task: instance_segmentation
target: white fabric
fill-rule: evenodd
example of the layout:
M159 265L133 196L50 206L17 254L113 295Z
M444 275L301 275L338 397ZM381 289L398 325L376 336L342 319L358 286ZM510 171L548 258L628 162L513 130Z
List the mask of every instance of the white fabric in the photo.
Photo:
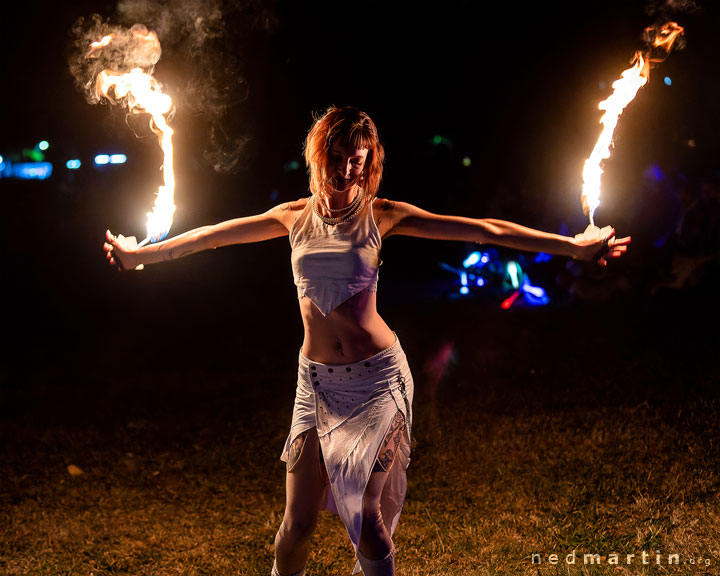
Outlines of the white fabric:
M364 290L376 291L380 261L381 235L374 220L371 202L364 207L355 219L348 222L331 225L325 223L312 211L312 203L309 199L307 204L292 226L289 235L292 251L291 260L295 284L300 298L307 296L325 316L355 294Z
M408 431L399 447L381 497L381 514L391 536L397 527L407 488L406 470L410 462L410 436L412 417L413 379L404 353L397 338L392 346L365 360L345 365L328 365L314 362L300 354L297 386L291 428L280 458L287 463L291 442L304 431L316 426L331 489L328 493L325 508L339 515L347 530L356 552L359 544L362 522L363 495L383 441L393 418L399 409L404 415ZM360 572L360 567L358 562L353 573Z

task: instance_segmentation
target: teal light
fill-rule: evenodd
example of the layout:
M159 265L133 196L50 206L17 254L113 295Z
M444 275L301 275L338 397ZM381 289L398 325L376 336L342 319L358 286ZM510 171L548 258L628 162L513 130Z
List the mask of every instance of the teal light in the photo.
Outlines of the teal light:
M288 172L296 171L296 170L300 169L300 164L298 160L294 159L288 162L286 162L283 166L283 171L287 173Z
M49 147L49 142L45 140L41 141L37 144L37 146L38 148L43 151L47 150Z
M517 289L520 285L519 280L519 268L518 264L514 261L509 261L507 264L507 271L511 281L513 288Z
M78 159L71 159L66 162L66 168L71 170L75 170L81 167L81 161Z
M96 155L94 161L96 165L105 165L109 163L110 161L110 156L107 154L98 154L100 155Z

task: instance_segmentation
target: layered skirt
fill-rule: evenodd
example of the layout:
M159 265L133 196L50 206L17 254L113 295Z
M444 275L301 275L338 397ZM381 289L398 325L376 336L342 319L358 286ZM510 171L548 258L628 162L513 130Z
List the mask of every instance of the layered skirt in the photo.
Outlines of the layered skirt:
M403 435L381 497L381 513L389 533L393 534L397 526L407 490L406 470L410 461L410 446L412 415L413 381L406 357L397 337L392 346L364 360L348 364L332 365L315 362L300 354L297 386L291 427L280 459L287 462L291 444L300 434L316 426L329 482L325 508L339 515L345 526L356 552L359 544L362 524L363 494L392 420L399 410L404 415L407 433ZM358 563L353 573L361 571Z

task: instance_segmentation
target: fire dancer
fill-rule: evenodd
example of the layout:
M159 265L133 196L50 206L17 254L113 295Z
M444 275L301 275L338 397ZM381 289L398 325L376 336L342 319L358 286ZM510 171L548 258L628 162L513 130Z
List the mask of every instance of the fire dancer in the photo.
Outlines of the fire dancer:
M271 573L276 576L304 575L310 542L321 509L328 508L342 517L358 559L354 573L361 571L367 576L394 575L395 551L392 539L406 495L412 418L413 378L399 339L376 311L376 292L382 240L400 234L426 238L487 243L525 251L544 252L607 265L608 259L622 256L631 238L616 239L613 229L603 238L567 237L532 229L508 221L433 214L408 203L378 198L385 153L372 118L354 107L331 107L316 118L305 140L304 153L309 172L310 195L275 207L262 214L238 218L188 231L171 239L137 248L107 231L104 247L109 263L122 271L170 260L217 247L289 236L293 272L304 329L292 422L281 457L287 464L285 513L275 539L275 562Z

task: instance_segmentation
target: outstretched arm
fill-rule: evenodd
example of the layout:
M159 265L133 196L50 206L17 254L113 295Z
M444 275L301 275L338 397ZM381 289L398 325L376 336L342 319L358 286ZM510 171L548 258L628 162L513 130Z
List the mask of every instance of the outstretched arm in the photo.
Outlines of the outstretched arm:
M627 249L631 237L616 239L614 229L605 238L593 239L569 237L541 231L508 221L488 218L478 219L458 216L438 215L404 202L382 201L381 206L385 223L385 236L397 234L427 238L476 242L482 244L491 244L529 252L544 252L586 261L596 260L601 265L607 265L607 259L620 257Z
M275 207L262 214L228 220L214 225L200 227L163 241L138 248L132 246L122 238L116 238L108 229L104 246L108 261L122 270L131 270L137 267L176 259L202 251L228 245L263 241L287 235L297 210L303 206L304 199L296 202L286 203Z

